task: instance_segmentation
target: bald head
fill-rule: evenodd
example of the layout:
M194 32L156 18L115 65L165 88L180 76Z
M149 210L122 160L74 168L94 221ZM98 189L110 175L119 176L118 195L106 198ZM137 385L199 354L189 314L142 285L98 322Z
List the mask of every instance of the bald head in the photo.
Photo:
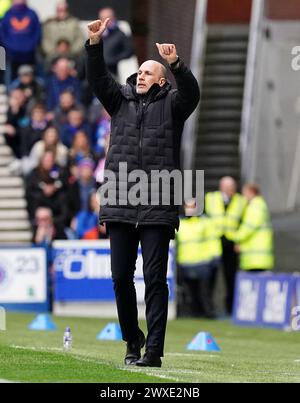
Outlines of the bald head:
M226 176L222 178L221 179L219 183L219 188L221 192L226 194L229 197L231 197L236 193L237 189L237 184L235 180L231 177L230 176Z
M157 84L163 86L166 82L167 71L165 67L160 63L156 61L152 60L148 60L143 63L140 67L138 71L137 80L137 85L136 89L138 94L146 94L152 86L153 84Z

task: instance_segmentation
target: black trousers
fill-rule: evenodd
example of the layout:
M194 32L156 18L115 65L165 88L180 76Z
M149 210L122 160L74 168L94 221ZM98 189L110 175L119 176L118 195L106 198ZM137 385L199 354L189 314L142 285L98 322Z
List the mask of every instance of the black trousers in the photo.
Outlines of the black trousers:
M136 229L134 225L119 223L108 223L107 226L110 238L111 250L111 267L118 314L123 340L130 342L136 340L139 334L136 292L134 284L134 274L136 267L136 262L139 242L141 242L141 246L143 261L143 270L145 285L145 293L146 315L147 327L148 333L146 341L146 351L151 351L163 357L164 342L167 322L168 302L168 287L166 279L167 274L168 252L170 239L174 237L174 230L170 227L162 225L150 225L140 226Z
M238 267L238 256L234 249L234 243L228 240L224 237L222 237L222 242L223 252L222 256L223 270L225 282L226 290L225 304L227 313L230 315L232 314L233 306L234 295L235 285L235 279Z

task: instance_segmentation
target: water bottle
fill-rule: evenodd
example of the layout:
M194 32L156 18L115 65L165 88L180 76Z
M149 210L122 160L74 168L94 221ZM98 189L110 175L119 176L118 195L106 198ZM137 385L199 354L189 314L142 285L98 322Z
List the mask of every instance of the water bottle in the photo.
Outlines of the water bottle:
M65 330L63 338L63 347L64 351L70 351L72 348L72 336L70 327L67 327Z

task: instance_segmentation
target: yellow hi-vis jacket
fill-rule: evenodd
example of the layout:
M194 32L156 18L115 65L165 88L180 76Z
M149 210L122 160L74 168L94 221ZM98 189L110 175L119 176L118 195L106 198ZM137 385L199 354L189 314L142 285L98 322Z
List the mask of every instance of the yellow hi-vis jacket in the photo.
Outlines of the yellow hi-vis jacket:
M2 19L3 18L5 14L11 6L12 5L12 1L10 0L0 0L0 19Z
M183 266L206 266L219 258L222 253L222 247L220 239L217 234L212 220L208 216L195 217L182 218L180 221L180 227L176 236L177 246L177 263Z
M268 208L264 199L260 196L256 196L249 203L247 207L241 224L239 228L235 233L227 234L228 238L240 245L240 268L243 270L259 269L272 270L274 265L273 246L273 235Z
M224 203L221 191L216 191L214 192L208 192L205 197L205 210L206 214L214 220L217 229L220 237L224 235L228 232L235 231L237 230L239 226L247 204L247 201L245 197L238 193L235 194L231 199L229 204L226 209Z

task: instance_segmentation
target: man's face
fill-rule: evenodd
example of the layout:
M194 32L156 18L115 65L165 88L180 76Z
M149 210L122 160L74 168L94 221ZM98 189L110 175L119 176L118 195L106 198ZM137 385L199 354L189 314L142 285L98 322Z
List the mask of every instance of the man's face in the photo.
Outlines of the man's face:
M59 59L55 65L54 70L54 71L57 78L62 81L66 80L70 75L71 73L70 62L66 59Z
M108 18L110 19L108 25L108 27L112 26L115 22L116 21L116 17L114 11L110 8L104 8L99 11L99 15L98 15L100 20L103 21Z
M20 82L25 85L28 85L32 83L33 81L33 75L31 74L22 74L20 75L19 76Z
M67 4L61 3L57 5L56 11L56 15L58 20L65 20L68 16L68 8Z
M152 86L154 84L158 84L161 86L165 84L166 80L164 76L164 68L159 62L149 60L143 63L140 67L138 71L137 77L136 92L139 94L146 94Z

